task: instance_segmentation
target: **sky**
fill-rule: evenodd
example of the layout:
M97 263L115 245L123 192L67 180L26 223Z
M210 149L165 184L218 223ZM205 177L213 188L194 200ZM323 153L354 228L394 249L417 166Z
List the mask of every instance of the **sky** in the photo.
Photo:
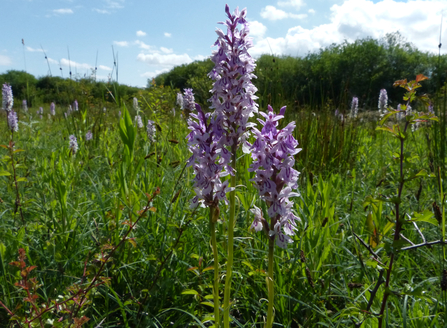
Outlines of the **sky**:
M133 86L144 87L151 78L176 66L207 58L211 55L217 36L214 29L223 27L217 22L225 20L225 4L229 5L232 12L236 7L247 9L247 19L250 23L250 35L253 39L253 46L249 52L255 59L263 54L302 56L335 43L351 42L364 37L382 38L388 33L399 32L420 50L438 53L440 31L442 38L441 54L447 54L447 0L410 1L388 0L379 1L361 0L245 0L241 1L197 0L0 0L0 11L2 15L2 32L0 36L0 74L10 70L22 70L39 77L48 75L69 77L71 68L72 78L94 77L98 80L113 80Z

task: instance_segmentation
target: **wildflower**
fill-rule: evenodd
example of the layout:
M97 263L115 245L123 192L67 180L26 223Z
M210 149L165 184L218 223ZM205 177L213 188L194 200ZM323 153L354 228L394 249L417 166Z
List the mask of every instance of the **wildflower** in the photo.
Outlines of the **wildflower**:
M388 101L387 91L385 89L381 89L380 91L378 105L379 113L380 113L385 116L386 112Z
M50 105L50 112L52 116L55 116L56 112L55 111L55 104L53 101Z
M154 121L150 120L148 120L147 127L147 134L148 138L151 142L155 142L156 129L155 126Z
M183 106L183 97L181 93L177 93L176 102L177 105L181 107L180 108L183 110L184 109Z
M235 152L239 144L243 144L244 139L247 137L247 128L254 125L248 123L248 119L254 115L258 110L258 106L255 101L258 98L254 95L257 89L250 80L257 77L253 74L256 65L254 60L247 51L252 45L252 40L248 37L249 27L246 18L246 10L239 11L237 7L232 15L227 4L225 10L228 17L226 21L220 23L227 27L226 33L219 29L215 29L219 39L213 44L219 48L212 54L211 59L215 65L213 69L208 75L214 82L212 90L213 95L210 99L212 106L209 107L215 109L214 115L216 134L220 136L225 133L227 139L226 143L232 147L232 152ZM237 25L241 25L240 30Z
M138 100L135 96L133 99L133 107L137 112L139 109L139 107Z
M13 97L12 88L8 83L4 83L2 89L2 108L7 111L11 111L13 107Z
M65 116L67 117L67 115L70 115L73 110L72 106L70 105L69 104L68 109Z
M143 126L144 126L140 115L136 115L135 117L135 121L138 128L143 128Z
M11 108L11 110L7 112L8 126L10 128L11 132L17 132L18 130L18 122L17 113L13 110Z
M73 153L73 154L77 152L78 148L77 139L74 135L70 135L69 138L69 147Z
M435 115L433 114L435 114L434 110L434 106L432 102L430 102L428 108L428 113Z
M89 131L91 130L87 131L86 135L85 139L86 137L86 141L87 141L91 140L93 136L91 131Z
M28 111L27 102L28 101L24 100L22 102L22 108L24 112L27 112Z
M197 114L191 113L188 122L188 127L191 131L187 137L189 150L192 154L187 163L187 166L192 166L195 172L194 187L196 195L191 201L191 208L196 207L199 203L203 203L208 206L216 206L219 201L223 200L227 203L226 193L230 190L227 179L223 184L219 178L228 175L228 171L224 169L230 160L230 152L224 148L221 142L221 137L215 133L214 126L216 123L210 113L205 114L197 103L195 107Z
M257 231L263 230L270 237L275 237L276 243L280 248L286 248L288 243L292 243L292 239L288 236L294 235L296 227L295 221L300 219L293 214L291 210L293 203L289 198L300 195L298 193L291 191L297 188L297 180L300 173L292 168L295 162L294 157L301 149L296 148L298 144L292 134L295 127L295 122L289 123L286 127L281 130L277 130L278 122L284 116L286 108L282 107L278 116L273 111L273 109L269 104L268 109L268 114L261 112L260 113L266 120L257 119L263 127L260 132L257 128L252 128L257 139L252 145L246 142L250 149L253 162L248 170L256 173L253 180L260 196L268 206L268 215L271 220L270 229L268 224L263 222L261 211L255 208L255 220L251 226ZM261 222L262 228L258 226Z
M106 113L106 107L104 107L103 110L104 113Z
M78 105L78 104L77 100L74 100L73 105L73 107L74 111L78 111L79 110Z
M358 99L357 97L353 97L352 99L351 106L351 117L355 118L356 116L357 118L358 110Z

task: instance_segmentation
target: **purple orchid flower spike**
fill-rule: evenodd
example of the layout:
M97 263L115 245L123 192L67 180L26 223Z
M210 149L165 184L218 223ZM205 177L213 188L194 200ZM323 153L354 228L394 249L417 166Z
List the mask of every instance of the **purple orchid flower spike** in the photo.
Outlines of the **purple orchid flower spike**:
M298 153L301 149L296 148L298 144L292 134L295 127L295 122L289 123L285 128L278 130L278 121L285 116L286 107L281 107L279 115L275 114L272 107L268 105L268 113L260 113L266 120L258 119L263 127L260 132L257 128L253 128L257 140L250 147L252 154L253 162L248 170L256 173L252 180L258 190L261 199L265 201L268 206L268 215L270 218L270 226L261 220L262 214L258 208L254 208L255 218L252 227L257 231L263 230L270 237L275 239L278 246L282 248L286 248L287 244L293 241L290 236L293 235L296 228L296 222L300 219L291 212L293 202L289 199L300 195L292 190L297 188L297 181L299 173L293 168L295 161L293 156Z

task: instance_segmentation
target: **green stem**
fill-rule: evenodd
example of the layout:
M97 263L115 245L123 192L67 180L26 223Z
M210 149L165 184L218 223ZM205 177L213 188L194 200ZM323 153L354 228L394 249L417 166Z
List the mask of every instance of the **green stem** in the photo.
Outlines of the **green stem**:
M211 237L211 244L213 252L214 262L214 277L213 286L214 306L214 310L215 322L214 327L219 328L220 322L219 296L219 266L217 246L216 235L216 224L214 218L214 211L215 211L214 207L210 207L209 226Z
M269 237L269 242L268 265L268 275L267 279L268 295L268 302L267 323L266 328L271 328L273 324L274 315L273 311L274 303L274 279L273 275L274 257L274 250L275 236L271 237Z
M228 223L228 235L227 258L227 262L225 283L224 296L224 327L228 328L230 327L229 323L230 301L231 279L232 277L233 255L234 233L235 202L235 190L230 191L230 215ZM236 147L232 146L232 168L236 170ZM231 178L231 187L235 189L236 181L236 172Z

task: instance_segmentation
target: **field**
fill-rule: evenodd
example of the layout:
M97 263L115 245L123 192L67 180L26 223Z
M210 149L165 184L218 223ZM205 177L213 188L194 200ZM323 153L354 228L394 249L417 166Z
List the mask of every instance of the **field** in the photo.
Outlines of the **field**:
M394 90L401 90L400 106L388 106L381 91L379 109L359 106L358 99L337 108L329 101L317 107L285 97L268 83L254 95L250 74L255 70L244 51L244 37L229 26L231 37L241 40L225 55L214 53L215 70L210 73L216 83L197 79L194 85L212 85L212 108L196 105L189 90L176 105L177 89L154 84L134 97L121 94L119 86L111 84L102 97L115 100L112 107L91 100L80 81L66 82L83 100L70 99L69 105L52 105L35 98L30 109L7 103L9 88L4 84L0 122L0 327L389 327L445 327L447 323L447 276L445 242L446 102L447 86L437 88L429 100L419 88L428 78L416 71L411 81L397 80ZM224 100L236 105L224 112ZM240 50L244 62L233 59ZM227 41L219 35L220 47ZM270 102L274 109L268 114Z

